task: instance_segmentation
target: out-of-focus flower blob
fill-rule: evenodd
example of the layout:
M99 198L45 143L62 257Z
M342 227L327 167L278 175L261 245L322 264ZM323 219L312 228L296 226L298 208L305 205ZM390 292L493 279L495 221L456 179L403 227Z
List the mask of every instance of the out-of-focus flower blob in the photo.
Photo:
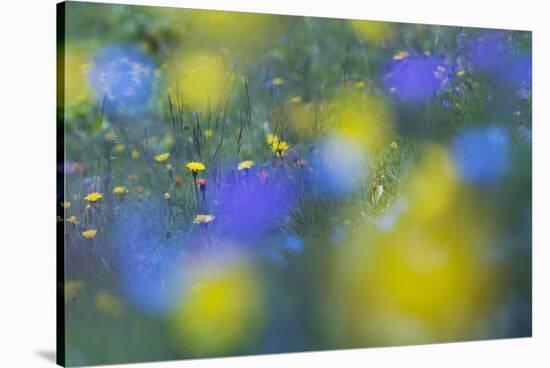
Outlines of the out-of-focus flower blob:
M331 198L344 196L353 193L366 180L369 170L367 154L359 142L339 135L334 135L324 142L321 143L319 150L315 151L310 159L311 165L313 170L311 180L312 190L314 194L320 197L326 197Z
M120 108L126 110L139 110L144 108L152 96L153 90L153 83L155 79L155 65L152 59L145 54L137 47L124 45L110 45L100 50L96 55L93 61L93 66L89 73L89 79L97 98L100 102L105 98L107 103L106 108Z
M384 81L386 90L390 93L395 95L403 101L410 103L424 103L432 97L445 86L449 83L452 74L450 64L447 58L443 56L412 55L402 59L391 61Z
M500 127L493 126L489 127L479 128L465 131L456 136L452 144L452 151L455 164L459 172L461 179L470 184L477 185L485 185L492 184L503 176L506 172L509 165L509 148L510 140L508 132Z

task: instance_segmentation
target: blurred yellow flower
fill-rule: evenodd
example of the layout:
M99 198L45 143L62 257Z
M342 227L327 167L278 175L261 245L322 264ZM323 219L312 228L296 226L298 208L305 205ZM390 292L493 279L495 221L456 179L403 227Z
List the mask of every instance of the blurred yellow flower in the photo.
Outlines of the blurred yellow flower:
M128 193L128 191L126 187L124 186L117 186L113 188L113 193L122 195L123 194Z
M391 148L396 149L398 148L398 145L396 141L392 141L392 143L390 145Z
M170 153L166 152L155 156L154 159L158 162L162 162L166 160L170 157Z
M77 220L76 216L74 215L67 217L67 222L74 224L78 224L79 222Z
M246 160L239 163L237 169L240 170L249 169L254 166L254 162L250 160Z
M285 141L279 141L270 145L273 152L280 156L284 154L284 152L288 150L289 148L289 144Z
M276 135L272 134L268 134L266 137L266 142L267 140L268 145L272 145L277 143L279 141L279 137Z
M71 206L71 202L69 201L65 201L61 202L61 207L65 209L69 208Z
M113 147L113 151L117 153L121 153L125 151L125 145L123 144L118 144Z
M261 277L257 270L247 263L240 260L230 260L223 263L209 261L191 269L192 275L190 286L172 312L169 319L175 341L184 351L199 355L224 354L246 346L254 341L265 325L265 295L262 288Z
M81 293L85 286L85 283L82 281L66 281L64 285L64 297L66 302L67 302L73 299Z
M165 192L163 195L163 196L165 200L169 200L171 197L169 192Z
M205 165L199 162L189 162L186 164L186 168L195 174L206 169Z
M82 236L87 239L90 239L95 237L97 232L97 229L90 229L82 232Z
M284 84L284 82L285 82L283 78L279 77L276 77L272 79L272 84L278 86Z
M213 136L214 133L213 129L209 128L207 128L204 132L204 134L205 138L209 138Z
M195 216L194 221L195 224L207 224L211 222L215 219L215 216L211 215L200 214Z
M293 103L297 104L298 103L302 102L302 97L300 96L295 96L293 97L292 97L290 101Z
M90 193L86 196L83 198L87 201L91 202L95 202L103 198L103 196L101 193L97 192L93 192L91 193Z
M459 70L458 72L457 70L457 75L460 76L464 76L465 74L465 70Z
M135 150L132 150L131 154L131 158L135 160L139 158L140 156L140 152L138 150L134 149Z
M95 305L97 310L113 317L117 317L121 314L122 310L122 304L120 300L114 296L104 291L100 291L96 294L95 301Z

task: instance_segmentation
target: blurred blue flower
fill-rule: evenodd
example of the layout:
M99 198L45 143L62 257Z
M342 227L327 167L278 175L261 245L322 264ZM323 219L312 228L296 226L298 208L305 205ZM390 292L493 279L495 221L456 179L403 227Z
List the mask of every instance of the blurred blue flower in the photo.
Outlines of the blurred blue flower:
M244 243L254 243L265 234L287 220L292 212L297 199L297 186L287 174L285 168L271 170L268 175L249 175L237 181L233 175L228 175L220 194L219 204L216 211L217 221L216 228L224 237L228 237Z
M399 60L394 60L389 64L388 71L385 76L384 84L386 91L397 96L401 100L410 103L423 103L427 101L445 86L448 85L452 76L452 69L449 60L443 56L429 56L415 54Z
M152 59L146 55L136 47L120 45L111 45L102 49L96 54L89 75L90 82L99 101L105 99L107 108L121 108L127 110L139 110L144 108L152 95L155 76L155 64Z
M369 166L367 154L358 141L338 136L333 136L324 142L320 142L319 149L312 152L309 161L313 170L309 176L309 186L313 194L323 199L338 198L348 195L359 189L360 185L367 179L369 172Z
M181 264L180 250L175 235L168 239L164 230L163 218L160 206L150 203L144 205L140 204L132 205L121 211L115 223L115 247L123 294L130 303L143 312L152 315L161 315L169 311L173 305L181 295L182 281L177 270Z
M296 255L298 255L302 253L304 248L304 243L302 239L296 236L287 236L283 241L282 245L284 250L285 250Z
M494 78L496 82L504 82L518 88L522 87L526 87L530 88L532 76L532 59L530 55L523 53L519 53L514 51L508 38L508 33L503 31L487 31L470 42L469 49L470 60L474 71L480 71L488 73Z
M460 176L466 182L475 185L481 186L491 184L501 178L507 171L509 164L509 150L510 138L508 132L500 127L493 126L489 127L477 128L465 131L456 136L452 143L452 155Z

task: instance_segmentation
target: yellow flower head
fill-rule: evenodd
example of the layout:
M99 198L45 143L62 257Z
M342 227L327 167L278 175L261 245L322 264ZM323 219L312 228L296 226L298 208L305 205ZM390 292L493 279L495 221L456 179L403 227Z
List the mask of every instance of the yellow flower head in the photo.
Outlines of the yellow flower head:
M206 169L205 165L199 162L188 162L186 166L186 168L192 172L192 173L196 173L200 171L202 171Z
M405 59L410 56L408 52L402 50L398 52L393 56L393 60L401 60Z
M289 144L285 141L278 141L278 142L271 144L271 149L278 155L283 155L286 150L288 150L289 146Z
M74 224L78 224L79 222L77 220L76 216L73 215L67 218L67 222Z
M125 151L125 145L123 144L118 144L113 147L113 151L117 153L121 153Z
M396 141L393 141L390 145L391 148L396 149L398 148L398 145Z
M158 162L162 162L166 160L170 157L170 153L166 152L155 156L154 159Z
M273 134L269 134L266 136L266 140L268 144L270 146L279 142L279 137Z
M365 88L365 82L363 81L359 81L355 83L355 87L359 89Z
M101 193L97 192L91 192L93 193L89 193L86 197L85 195L84 199L90 202L95 202L103 198L103 196Z
M215 219L215 216L211 215L208 215L200 214L195 216L194 221L195 224L207 224L211 222Z
M131 158L135 160L139 158L140 156L140 152L138 150L134 149L135 150L132 150L131 154Z
M71 202L69 201L63 201L62 203L61 201L61 206L65 209L69 208L71 206Z
M165 200L169 200L170 198L170 194L169 192L165 192L163 195L163 196Z
M97 229L90 229L82 232L82 236L87 239L90 239L95 237L97 232Z
M272 79L272 84L278 86L284 84L284 82L285 82L283 78L279 77L276 77Z
M246 160L239 163L237 168L238 170L242 170L247 169L247 170L254 166L254 162L250 160Z
M113 189L113 193L121 195L129 192L125 186L118 186Z

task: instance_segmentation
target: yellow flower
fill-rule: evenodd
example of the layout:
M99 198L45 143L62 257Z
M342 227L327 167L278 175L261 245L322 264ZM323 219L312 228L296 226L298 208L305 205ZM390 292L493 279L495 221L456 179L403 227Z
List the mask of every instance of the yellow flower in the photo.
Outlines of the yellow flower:
M359 81L355 83L355 87L359 89L365 88L365 82L363 81Z
M215 219L215 216L211 215L208 215L200 214L195 216L194 221L195 224L207 224L211 222Z
M171 197L169 192L165 192L163 195L163 196L165 200L169 200Z
M271 148L277 155L281 155L289 148L289 144L285 141L278 141L278 142L271 144Z
M69 301L78 296L84 288L86 284L82 281L67 281L64 286L64 293L65 301Z
M109 315L113 317L118 317L121 313L123 308L120 300L114 296L104 291L101 291L96 294L95 301L95 305L98 311L102 312Z
M269 134L266 136L266 140L269 145L271 145L276 144L279 140L278 136L277 136L273 134Z
M205 165L199 162L188 162L186 166L186 168L195 174L200 171L202 171L206 169Z
M61 206L65 209L69 208L71 206L71 202L69 201L63 201L62 203L61 201Z
M302 102L302 97L300 96L295 96L291 98L291 102L297 104L301 102Z
M140 152L138 150L134 149L135 150L132 150L131 154L131 158L135 160L139 158L140 156Z
M113 193L122 195L123 194L128 193L128 191L126 187L124 186L118 186L113 189Z
M95 202L103 198L103 196L101 193L97 192L91 192L93 193L89 193L84 199L90 202Z
M121 153L124 152L125 148L125 145L123 144L118 144L113 147L113 151L117 153Z
M87 239L95 238L97 231L96 229L90 229L82 232L82 236Z
M58 215L56 218L57 218L57 222L63 222L64 221L63 217L62 217Z
M398 145L396 141L392 141L392 143L390 145L391 148L396 149L398 148Z
M213 129L209 128L208 128L204 131L204 135L207 139L208 138L212 137L214 133Z
M166 160L170 157L170 153L166 152L155 156L154 159L159 162L162 162Z
M76 216L73 215L67 218L67 222L74 224L78 224L79 222L77 220Z
M464 76L465 74L465 70L459 70L458 72L457 70L457 75L460 76Z
M276 86L284 84L284 79L280 77L276 77L272 79L272 84L274 85L278 85Z
M237 169L240 170L247 169L247 170L254 166L254 162L250 160L246 160L239 163Z

